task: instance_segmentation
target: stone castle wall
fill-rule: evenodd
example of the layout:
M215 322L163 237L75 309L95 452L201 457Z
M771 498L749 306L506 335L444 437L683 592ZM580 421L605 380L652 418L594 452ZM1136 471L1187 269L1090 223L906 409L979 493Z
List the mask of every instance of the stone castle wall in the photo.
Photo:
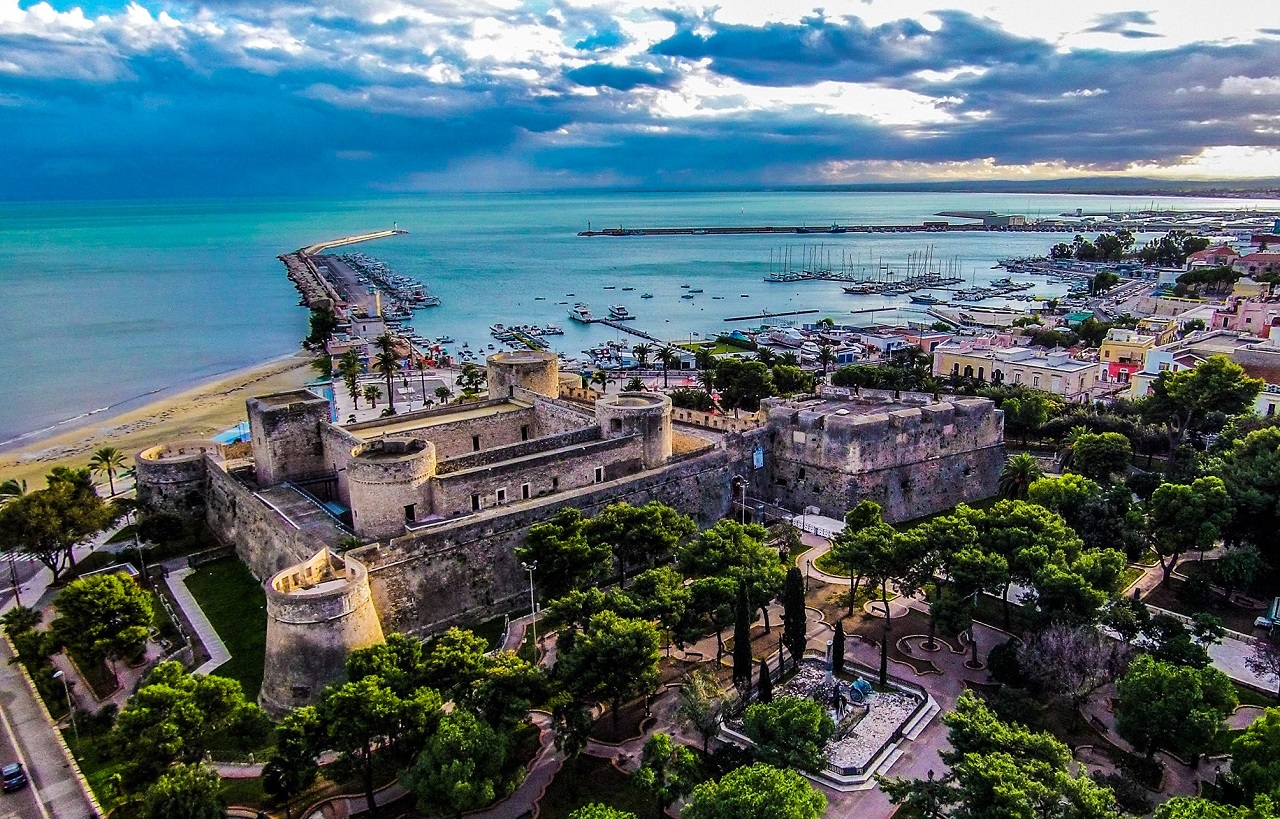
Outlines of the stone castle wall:
M581 428L496 448L465 454L442 461L437 465L436 474L443 475L487 465L497 464L510 459L524 457L577 444L583 444L600 439L599 428L593 427Z
M237 553L258 579L267 579L286 568L307 559L327 545L307 530L297 528L286 519L256 496L254 490L239 481L219 464L210 464L206 521L221 541L235 547Z
M330 420L330 406L328 401L307 390L296 391L249 399L247 404L250 433L258 482L265 487L297 478L312 476L327 471L324 448L321 438L321 430Z
M152 447L138 453L135 457L137 500L144 514L173 514L187 521L199 520L206 515L206 500L209 481L206 454L220 460L223 450L220 444L206 439L175 442Z
M643 442L635 436L626 439L590 441L570 448L538 453L516 460L463 470L440 476L432 484L432 505L437 514L447 517L471 514L473 510L472 495L479 495L481 509L522 501L522 484L530 484L530 498L576 489L596 483L596 468L601 469L603 481L618 480L643 470ZM505 500L498 501L498 489L505 490Z
M864 498L881 504L888 521L901 521L940 511L959 502L975 501L996 494L999 471L1004 461L1002 414L986 399L958 399L948 402L869 413L864 406L858 414L839 415L796 408L781 402L769 405L771 466L770 483L763 497L793 509L817 505L823 514L838 518Z
M505 612L527 598L527 575L515 559L514 548L522 543L529 526L542 521L563 507L573 506L592 516L618 500L640 504L657 499L691 515L705 527L724 516L730 510L733 497L732 480L737 475L752 477L751 454L763 439L763 432L747 436L732 436L710 452L676 461L670 465L620 481L612 481L546 496L509 508L485 510L479 514L437 525L387 543L368 546L351 553L368 567L374 600L385 630L425 634L453 624L472 622Z

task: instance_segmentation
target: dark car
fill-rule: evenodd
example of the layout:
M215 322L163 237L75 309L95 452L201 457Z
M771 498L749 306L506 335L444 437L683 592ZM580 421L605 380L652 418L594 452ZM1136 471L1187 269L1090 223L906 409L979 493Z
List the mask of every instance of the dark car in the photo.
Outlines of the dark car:
M24 787L28 784L28 779L26 774L22 765L18 763L9 763L0 768L0 785L5 793L18 790Z

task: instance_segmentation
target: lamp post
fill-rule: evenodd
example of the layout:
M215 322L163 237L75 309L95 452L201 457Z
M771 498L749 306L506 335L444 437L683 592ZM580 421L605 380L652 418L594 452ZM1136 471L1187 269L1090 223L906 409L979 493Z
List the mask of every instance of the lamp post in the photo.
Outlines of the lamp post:
M78 729L75 718L75 709L70 696L68 683L62 670L55 670L52 675L53 678L61 681L63 685L74 735L79 742Z
M741 476L735 476L732 481L733 487L741 489L741 506L742 510L741 517L741 523L745 526L746 508L746 489L747 481Z
M530 629L534 650L535 659L536 661L537 651L536 643L537 639L536 632L536 606L534 584L534 573L537 567L537 561L523 562L520 565L529 573L529 589L530 595L531 617Z

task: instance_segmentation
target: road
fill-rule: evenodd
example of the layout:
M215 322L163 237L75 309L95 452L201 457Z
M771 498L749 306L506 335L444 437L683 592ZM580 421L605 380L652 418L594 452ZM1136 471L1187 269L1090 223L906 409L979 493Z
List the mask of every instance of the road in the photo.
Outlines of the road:
M6 609L13 598L14 580L18 583L23 603L29 605L34 602L33 594L39 593L32 588L30 581L39 573L43 566L33 558L23 555L12 559L6 554L0 560L0 610Z
M21 674L20 667L11 663L12 654L7 643L0 640L0 763L22 762L32 783L21 791L0 796L0 819L83 819L95 815L92 806L85 797L57 741L56 729L51 725Z

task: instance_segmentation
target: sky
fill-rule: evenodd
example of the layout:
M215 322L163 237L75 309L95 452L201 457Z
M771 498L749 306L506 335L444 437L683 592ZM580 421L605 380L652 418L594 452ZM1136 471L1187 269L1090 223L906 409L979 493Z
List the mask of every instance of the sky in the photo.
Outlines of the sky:
M207 2L0 2L0 197L9 200L526 189L775 187L921 181L1057 178L1111 174L1186 179L1280 177L1280 0L989 0L831 0L820 6L783 0L727 0L718 6L649 0L221 0Z

